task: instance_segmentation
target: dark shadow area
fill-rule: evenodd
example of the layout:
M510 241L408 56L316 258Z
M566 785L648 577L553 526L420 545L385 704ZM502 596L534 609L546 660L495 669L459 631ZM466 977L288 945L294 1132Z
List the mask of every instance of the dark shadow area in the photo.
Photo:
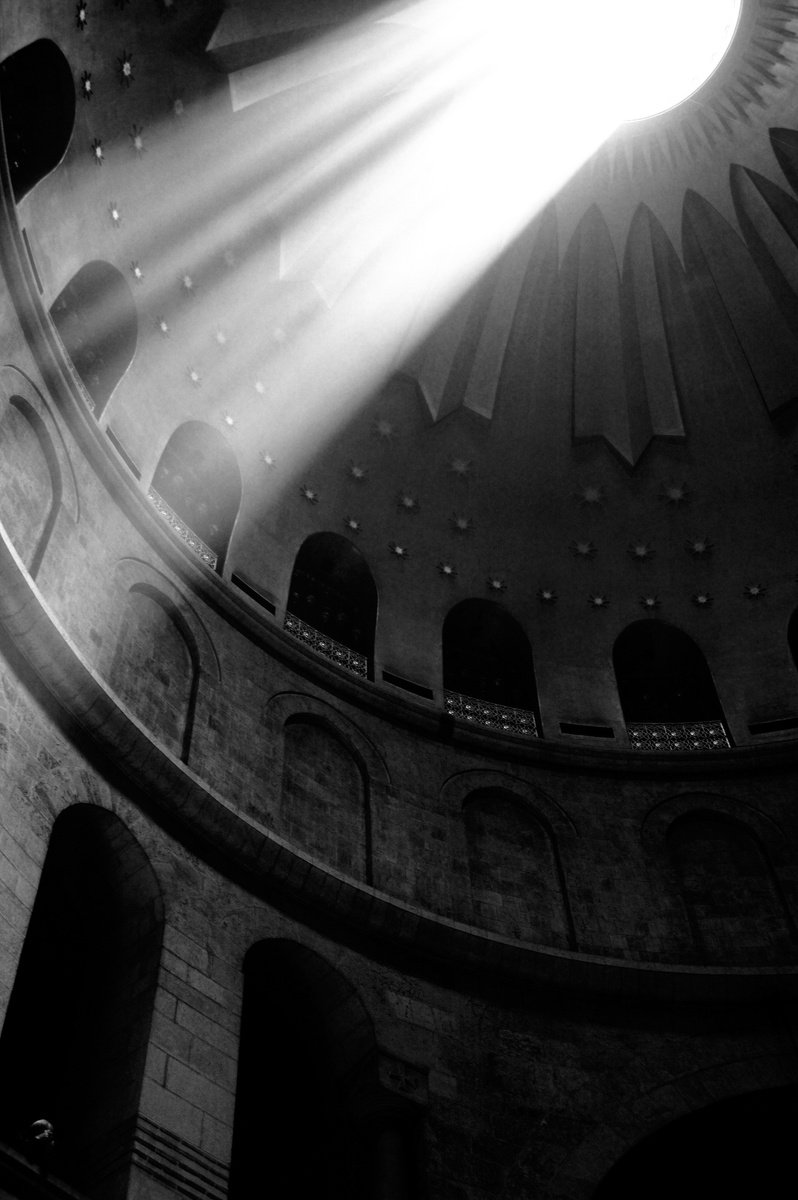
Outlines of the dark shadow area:
M461 601L448 614L443 625L443 673L445 690L508 706L537 712L537 701L531 648L524 632L514 618L495 602L473 599Z
M679 722L721 720L723 715L712 677L702 653L689 636L664 622L656 621L640 621L630 626L619 635L613 651L613 661L620 700L626 722Z
M640 1141L613 1167L593 1194L593 1200L662 1200L706 1200L710 1197L786 1200L794 1194L794 1133L798 1116L798 1093L794 1084L724 1100L675 1121Z
M6 58L0 65L0 109L6 153L14 198L18 202L61 161L71 138L75 115L75 88L69 63L55 43L48 39L38 39Z
M311 535L304 541L296 557L289 593L288 611L312 627L367 658L371 677L378 601L377 589L367 562L358 549L344 537L333 533L323 532Z

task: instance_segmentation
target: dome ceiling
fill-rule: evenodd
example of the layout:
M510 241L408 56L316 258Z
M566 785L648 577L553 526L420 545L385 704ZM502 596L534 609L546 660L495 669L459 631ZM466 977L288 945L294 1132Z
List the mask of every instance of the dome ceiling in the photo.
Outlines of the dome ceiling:
M546 686L574 719L608 717L582 686L606 673L613 640L628 623L653 612L689 631L716 662L715 676L736 677L750 648L780 664L776 684L754 701L751 718L798 710L783 634L796 601L794 404L798 374L798 121L798 13L787 3L747 0L733 44L720 69L694 97L670 112L619 128L433 325L423 328L424 290L413 296L399 337L390 311L353 312L346 300L369 266L326 241L319 213L348 179L312 173L285 132L336 94L342 76L288 72L284 52L300 57L310 37L331 28L346 5L311 4L309 24L276 5L268 29L260 5L91 0L21 18L9 4L8 54L40 36L55 40L70 64L78 94L74 133L62 163L17 206L49 308L87 262L109 262L123 274L135 300L139 336L132 362L97 418L149 488L171 434L186 421L207 422L224 435L240 467L244 491L227 566L278 607L284 605L295 555L308 534L334 530L357 544L377 580L387 666L423 683L435 674L442 618L458 600L474 595L499 600L528 630ZM350 54L364 63L400 45L404 89L417 34L367 23ZM303 148L352 122L346 108L304 132ZM272 172L284 190L263 189Z

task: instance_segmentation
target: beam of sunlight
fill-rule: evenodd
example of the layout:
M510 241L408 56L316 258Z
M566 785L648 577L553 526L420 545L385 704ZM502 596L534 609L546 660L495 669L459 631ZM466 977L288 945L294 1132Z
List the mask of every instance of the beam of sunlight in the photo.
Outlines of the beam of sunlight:
M185 270L202 274L230 245L239 248L228 275L198 300L237 328L237 355L228 357L208 385L218 385L253 447L265 439L293 464L312 455L424 338L443 315L621 123L664 110L695 90L724 56L739 19L740 0L670 0L666 8L631 0L545 0L414 0L388 6L274 59L229 72L233 114L212 160L205 150L209 129L200 112L182 134L177 187L155 201L149 214L156 251L148 281L155 310ZM252 395L251 379L264 377L266 397Z

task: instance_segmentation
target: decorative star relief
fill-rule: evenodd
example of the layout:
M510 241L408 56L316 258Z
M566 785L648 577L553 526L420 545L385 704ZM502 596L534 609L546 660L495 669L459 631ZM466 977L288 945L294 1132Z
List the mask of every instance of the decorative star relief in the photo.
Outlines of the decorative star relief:
M713 545L707 537L701 536L689 540L686 544L686 548L689 554L696 558L706 558L710 556L713 549Z
M570 545L571 552L576 558L590 559L595 555L597 549L593 542L589 540L573 540Z
M120 227L122 219L121 212L118 204L112 201L109 205L108 210L110 219L113 226L118 229Z
M640 541L631 543L627 549L630 556L636 561L640 562L649 560L654 557L655 551L649 543Z
M592 484L587 484L580 487L576 493L576 497L582 505L589 506L599 506L603 504L606 497L603 489L600 485Z
M184 101L179 97L174 100L172 107L172 111L174 116L179 118L184 115L185 109Z
M437 570L442 577L452 579L456 578L457 572L453 564L449 562L443 561L438 563Z
M393 541L388 544L388 551L394 556L400 559L407 559L409 556L409 552L406 547Z
M261 396L265 395L266 389L265 385L261 379L256 379L253 386L256 393Z
M91 100L93 93L93 85L91 72L87 70L83 70L81 77L81 93L86 101Z
M472 461L459 457L454 457L449 462L449 468L452 473L461 478L465 478L470 474L472 466Z
M709 593L701 591L692 596L692 600L695 605L700 608L708 608L712 606L713 602L713 598Z
M170 328L167 321L164 317L159 317L157 320L157 327L162 336L169 337L170 333Z
M225 425L229 428L234 428L236 423L233 415L229 412L225 412L222 416L222 420Z
M497 577L491 576L486 581L486 586L489 591L496 593L504 593L507 589L507 585L505 581Z
M88 8L87 4L84 0L76 5L75 16L76 25L81 31L85 30L88 19Z
M319 496L318 492L307 484L300 485L300 494L308 503L316 505L319 501Z
M193 295L195 288L195 284L193 278L190 273L184 272L181 277L180 285L185 295Z
M352 533L359 534L362 529L361 522L357 519L348 515L344 520L345 527Z
M388 420L384 418L380 418L374 422L373 429L374 434L381 440L389 441L395 437L396 433L394 425Z
M197 388L201 385L201 376L198 370L191 366L188 370L189 381Z
M650 612L659 609L661 605L660 599L654 595L647 595L640 598L640 604L643 609Z
M129 132L129 136L132 148L136 155L140 157L145 151L143 132L144 132L142 127L134 123Z
M224 330L218 327L214 335L216 343L222 348L226 346L228 342L227 336Z
M400 493L397 499L397 508L401 511L407 513L414 514L419 511L419 503L416 497L408 493Z
M134 81L132 62L132 56L128 51L124 51L118 59L121 86L128 87Z
M610 601L607 595L602 593L594 593L589 596L588 602L591 607L595 609L606 609L609 605Z
M690 493L685 483L681 482L668 482L663 485L662 492L662 498L669 504L676 506L683 504L689 497Z
M349 477L357 482L365 482L368 475L367 469L360 465L355 463L351 463L348 468L347 472Z
M768 587L758 582L745 585L744 590L745 597L750 600L756 600L764 598Z
M131 271L137 283L142 283L144 278L143 270L137 260L132 260L130 266Z
M104 159L104 152L101 139L95 138L91 144L91 151L94 159L97 165L102 166Z
M471 518L463 514L455 514L450 517L449 522L453 532L459 535L465 535L470 534L473 530L473 522Z
M276 468L276 460L268 451L262 451L259 458L266 468L270 470Z
M552 605L556 603L558 599L558 594L555 589L548 587L541 587L538 591L537 595L540 602L545 605Z

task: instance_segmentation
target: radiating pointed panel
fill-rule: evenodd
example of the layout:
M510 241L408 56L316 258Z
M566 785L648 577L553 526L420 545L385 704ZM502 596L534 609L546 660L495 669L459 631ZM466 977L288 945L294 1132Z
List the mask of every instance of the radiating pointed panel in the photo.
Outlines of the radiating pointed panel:
M646 206L640 206L633 221L625 255L623 287L634 314L644 378L647 404L653 434L668 437L684 437L685 433L680 408L680 399L670 330L674 322L684 322L687 306L682 269L673 246L659 223Z
M506 395L521 394L531 398L535 386L541 346L545 333L546 316L557 284L559 264L558 229L555 207L551 205L542 215L539 221L529 227L517 244L518 258L524 272L515 300L515 308L505 348L499 385L499 404Z
M636 463L654 434L643 397L642 371L638 355L630 354L617 262L609 231L599 209L594 205L581 221L569 247L563 266L564 284L570 303L566 306L573 323L573 374L572 379L573 435L576 440L603 437L631 466Z
M798 324L798 203L784 190L760 174L734 163L730 171L731 190L740 226L755 263L783 314L793 328Z
M772 148L782 170L793 191L798 195L798 131L786 128L775 127L770 129L770 139Z
M748 363L766 408L772 413L794 398L798 389L798 343L757 270L744 242L710 203L693 191L688 191L684 205L685 257L690 269L712 286L721 302Z
M473 289L465 298L455 305L430 336L426 339L406 358L402 371L417 380L433 420L439 420L460 406L463 397L451 384L451 379L462 343L473 320L473 311L475 303L475 293Z

